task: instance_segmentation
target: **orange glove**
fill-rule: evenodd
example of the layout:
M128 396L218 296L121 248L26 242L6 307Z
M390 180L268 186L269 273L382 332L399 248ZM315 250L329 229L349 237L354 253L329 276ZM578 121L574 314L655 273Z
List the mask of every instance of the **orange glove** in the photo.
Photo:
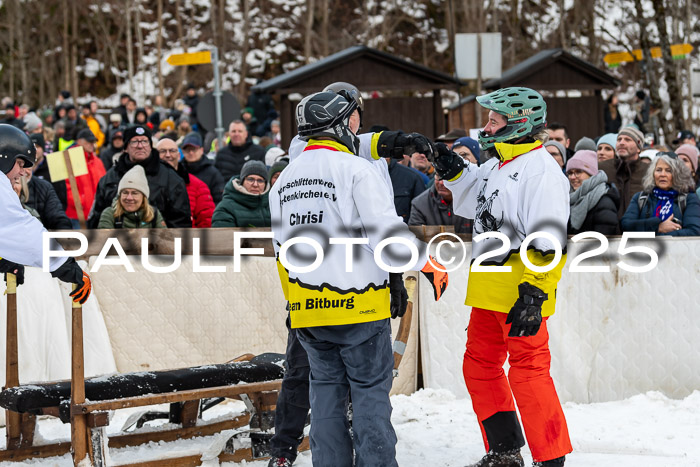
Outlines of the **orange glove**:
M51 273L53 277L55 277L64 282L76 284L76 288L70 294L74 301L83 305L91 293L91 281L90 277L77 263L74 258L71 257L61 266Z
M71 297L73 297L73 301L81 304L81 305L85 303L89 297L91 292L91 278L87 273L83 271L81 280L82 284L80 282L76 283L76 287L70 294Z
M429 260L425 265L421 271L431 284L433 288L435 301L438 301L448 286L448 274L443 266L439 263L431 256Z

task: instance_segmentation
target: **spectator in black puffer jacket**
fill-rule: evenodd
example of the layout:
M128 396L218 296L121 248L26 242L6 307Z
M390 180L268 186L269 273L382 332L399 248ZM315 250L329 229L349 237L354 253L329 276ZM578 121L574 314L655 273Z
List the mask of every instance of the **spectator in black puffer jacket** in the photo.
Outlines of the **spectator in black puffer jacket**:
M34 177L30 173L27 177L27 182L28 194L27 198L22 200L25 205L37 211L39 215L39 219L47 230L57 230L64 229L68 230L72 229L72 224L70 220L67 216L51 182Z
M182 143L181 147L184 157L182 163L185 167L188 173L198 178L207 185L211 194L214 204L217 204L222 200L225 182L220 172L216 168L213 161L204 155L204 150L201 136L195 132L191 132L185 138Z
M221 173L225 181L229 180L233 177L239 175L244 164L250 160L258 160L264 163L265 155L265 149L258 145L254 144L248 140L248 133L245 122L239 120L234 120L229 127L229 132L230 142L223 148L217 152L215 160L215 166Z
M580 150L567 162L566 173L571 185L572 190L570 194L570 216L567 229L570 235L588 231L594 231L607 235L614 235L620 232L617 213L621 196L615 186L608 183L606 173L598 170L598 158L596 152L589 150Z
M124 142L125 150L117 162L99 181L95 198L88 222L88 226L92 228L97 227L102 211L111 205L113 200L117 195L119 181L129 169L138 164L144 167L149 186L149 202L160 211L168 227L182 227L187 228L192 226L192 220L189 199L185 184L180 176L167 164L160 161L159 153L152 147L151 134L147 127L138 125L127 128L124 132Z

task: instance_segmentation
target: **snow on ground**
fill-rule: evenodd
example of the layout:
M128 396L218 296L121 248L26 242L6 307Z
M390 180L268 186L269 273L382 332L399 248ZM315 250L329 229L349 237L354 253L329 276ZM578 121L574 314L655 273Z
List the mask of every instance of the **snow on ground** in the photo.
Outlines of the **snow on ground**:
M650 392L621 401L591 404L565 403L564 408L575 452L567 456L567 467L640 467L688 467L700 465L700 390L681 400L672 400L657 392ZM459 467L478 460L484 453L481 437L469 400L456 399L449 391L426 389L409 396L396 396L391 399L394 409L392 420L398 436L397 459L400 466ZM226 438L226 434L191 440L183 440L170 443L153 443L135 448L110 449L111 462L118 463L152 460L158 458L218 451ZM70 436L68 427L54 419L40 421L40 437L45 440L66 439ZM61 467L72 466L70 456L64 456L18 463L8 462L0 463L0 467L23 465ZM215 407L205 413L208 421L242 410L242 403L230 403ZM127 409L116 412L108 431L113 433L119 430L128 417L139 409ZM223 463L222 467L266 467L267 460L247 463ZM300 455L294 466L309 467L313 464L309 452ZM532 459L526 447L523 451L528 466ZM219 465L216 461L207 460L205 466Z

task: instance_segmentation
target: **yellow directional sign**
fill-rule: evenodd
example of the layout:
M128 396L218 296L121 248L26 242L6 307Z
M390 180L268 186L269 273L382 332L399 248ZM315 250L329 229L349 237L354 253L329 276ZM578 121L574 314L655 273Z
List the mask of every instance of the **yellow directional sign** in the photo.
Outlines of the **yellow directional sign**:
M211 51L201 51L192 53L176 54L170 55L167 59L167 63L173 66L195 65L202 64L206 64L211 63Z
M632 53L626 52L616 52L605 55L603 60L610 66L615 66L621 63L630 62L637 60L642 60L643 56L643 53L641 49L632 50ZM675 44L671 46L671 52L673 57L681 57L692 52L693 50L693 45L687 44ZM652 59L653 58L658 58L662 57L662 52L660 47L654 47L650 49Z

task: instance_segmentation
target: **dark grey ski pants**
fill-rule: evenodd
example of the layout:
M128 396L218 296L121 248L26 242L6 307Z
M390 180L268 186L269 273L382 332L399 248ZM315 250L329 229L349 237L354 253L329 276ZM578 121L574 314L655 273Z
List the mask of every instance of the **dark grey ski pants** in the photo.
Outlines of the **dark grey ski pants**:
M389 319L374 322L339 326L301 328L296 332L300 342L307 352L310 366L311 442L313 465L317 467L353 467L353 446L355 451L355 467L390 467L397 466L395 455L396 436L390 420L392 410L389 397L392 381L393 356L391 341L391 329ZM349 435L346 411L349 394L352 400L353 414L353 439Z

